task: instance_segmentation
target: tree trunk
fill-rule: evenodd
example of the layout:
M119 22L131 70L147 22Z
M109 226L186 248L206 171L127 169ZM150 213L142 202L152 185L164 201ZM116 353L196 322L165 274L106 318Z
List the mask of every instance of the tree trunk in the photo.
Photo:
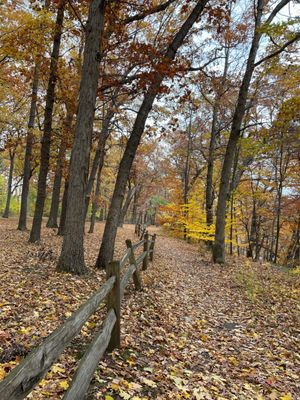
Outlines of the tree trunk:
M104 207L101 207L100 212L100 216L99 217L100 221L104 221Z
M224 87L225 82L226 82L229 64L229 60L230 48L226 46L225 51L225 56L224 69L220 87L217 93L215 103L214 101L213 110L212 121L211 134L207 164L206 190L206 223L209 227L213 222L213 213L214 191L213 182L214 162L216 143L217 136L219 132L218 125L218 116L220 104L220 101L223 95Z
M111 202L104 231L102 242L96 264L97 268L106 268L106 265L112 260L121 206L124 198L124 194L130 171L136 152L142 136L147 118L166 73L156 72L153 83L149 87L144 97L143 101L136 118L130 137L128 141L121 161ZM167 49L164 62L171 62L175 57L177 50L182 44L190 29L199 17L209 0L198 1L192 12L180 29Z
M214 160L215 148L217 132L217 122L218 106L217 101L214 106L213 112L212 123L211 136L210 141L208 158L207 163L206 189L206 223L209 227L213 222L213 207L214 197L213 182Z
M256 205L256 201L254 198L253 203L252 214L250 231L249 238L249 240L247 252L247 257L252 259L253 261L255 258L255 252L254 250L256 246L255 245L255 241L257 230L257 220Z
M235 227L236 240L237 246L237 255L240 256L240 253L239 240L237 227Z
M124 205L121 210L119 220L119 227L121 227L123 226L125 217L131 202L134 195L136 191L136 187L133 187L129 189L127 195Z
M98 208L99 199L100 191L101 177L101 173L103 165L103 161L102 164L99 164L97 176L96 180L96 184L95 195L93 200L92 207L91 221L89 231L88 233L93 233L96 219L96 215Z
M272 221L271 234L270 244L269 255L268 261L273 262L274 262L274 254L275 236L275 232L276 218L276 214ZM275 210L276 208L276 203L275 205Z
M258 0L255 28L253 39L247 62L246 70L243 79L239 92L237 104L233 118L231 131L228 142L222 168L216 216L216 225L215 240L212 253L214 262L221 263L225 263L225 236L226 214L226 206L230 184L231 173L237 144L240 136L241 127L246 108L246 103L251 80L255 66L255 60L259 45L261 34L260 30L263 7L263 0Z
M280 179L278 191L278 194L276 212L276 228L275 247L274 258L274 262L276 265L278 258L279 243L280 235L280 225L281 209L282 193L283 187L283 183L281 177Z
M62 177L65 158L66 148L67 135L70 133L72 125L73 116L73 112L70 110L68 110L60 143L59 151L57 161L54 180L53 187L51 205L49 217L47 224L47 228L58 228L58 222L57 224L59 205L60 193Z
M51 57L50 69L50 73L47 90L44 120L44 130L41 144L40 167L38 181L37 196L36 200L34 217L29 241L32 243L39 241L41 234L41 229L44 206L46 195L46 191L47 177L49 168L50 150L52 131L52 118L55 96L55 89L57 78L57 71L59 54L64 16L65 0L61 0L58 7L55 28L53 46Z
M6 206L4 212L2 216L4 218L8 218L9 216L10 210L10 206L12 191L12 184L14 167L15 151L15 149L11 150L9 150L9 154L10 164L8 181L7 186L7 191Z
M64 188L64 192L62 202L61 213L60 217L60 221L57 235L63 236L65 231L65 224L67 208L68 190L69 182L69 178L66 178Z
M134 224L138 223L137 222L137 218L138 204L138 197L140 192L140 188L137 188L134 193L134 197L132 211L131 223Z
M28 207L29 185L30 180L31 176L31 164L33 141L33 133L36 111L37 95L38 91L39 77L39 62L37 62L34 69L30 109L29 115L28 128L26 140L26 146L24 163L23 174L22 190L21 199L21 206L18 225L17 229L23 231L27 229L27 211Z
M105 144L108 137L109 131L108 132L109 125L109 121L110 123L111 119L110 117L106 127L107 129L102 130L103 136L102 134L102 139L99 140L99 146L97 150L98 154L98 156L96 155L95 154L94 164L95 162L96 156L97 156L98 160L98 171L96 180L95 199L94 199L92 207L91 222L89 230L89 233L93 233L96 219L96 214L98 210L98 204L100 192L101 176L102 169L104 164L105 150ZM86 200L86 212L87 214L88 205L90 197L89 195ZM90 174L90 179L94 179L91 176Z
M114 115L114 112L111 108L107 113L104 119L102 128L99 137L98 146L94 158L92 165L91 171L89 176L86 191L86 196L85 215L84 219L85 221L88 210L90 199L94 184L97 172L97 169L99 172L99 165L101 165L100 170L100 174L102 169L104 161L105 145L109 135L109 126L112 119Z
M290 245L287 254L286 264L290 266L296 266L300 259L300 215L299 213L297 224L293 232Z
M188 204L189 199L188 198L190 186L190 162L192 147L192 136L191 132L192 124L192 112L190 112L189 124L188 129L188 139L187 143L186 156L184 172L183 181L183 200L184 204ZM186 240L189 239L188 234L188 232L186 226L184 228L184 233L183 237L185 241ZM188 218L188 212L187 208L184 212L184 216L187 221Z
M89 166L89 161L97 91L99 74L100 52L104 22L105 0L92 0L89 7L89 14L86 29L86 39L84 51L84 56L79 95L79 101L74 141L71 158L70 169L70 177L68 195L68 202L65 227L65 232L61 254L58 262L57 269L59 271L69 272L77 274L82 274L86 272L86 268L84 260L84 250L83 245L84 229L86 188Z
M234 194L232 193L231 192L230 210L230 255L233 255L233 230L234 212Z

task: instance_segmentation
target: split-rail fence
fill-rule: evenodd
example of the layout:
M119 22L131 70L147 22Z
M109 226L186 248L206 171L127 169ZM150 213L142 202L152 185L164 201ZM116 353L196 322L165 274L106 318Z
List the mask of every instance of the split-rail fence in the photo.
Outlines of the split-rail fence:
M156 235L149 235L146 231L140 241L134 244L130 240L126 240L127 251L120 260L110 262L107 269L106 282L76 311L59 327L54 331L37 347L26 356L18 366L14 368L0 384L0 400L16 400L23 399L29 394L45 375L71 341L81 330L83 326L105 300L107 305L107 313L99 331L95 333L80 362L68 389L63 396L63 400L82 400L88 389L92 378L99 362L106 351L110 352L114 349L120 347L120 333L121 303L125 289L132 276L136 291L143 287L139 271L148 269L149 261L153 261L154 249ZM135 256L136 250L142 246L142 252L139 256ZM123 272L126 265L129 267Z

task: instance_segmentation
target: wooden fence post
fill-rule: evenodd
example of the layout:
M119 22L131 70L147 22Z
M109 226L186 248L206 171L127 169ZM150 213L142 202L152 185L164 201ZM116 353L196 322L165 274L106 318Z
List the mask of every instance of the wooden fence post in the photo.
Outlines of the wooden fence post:
M111 338L108 347L108 351L112 351L116 348L120 348L120 320L121 308L120 285L120 261L113 261L108 264L106 273L108 280L111 276L115 276L116 280L113 288L109 294L107 298L107 313L112 308L114 309L116 316L116 321L111 334Z
M137 265L133 249L132 248L132 243L130 239L128 239L127 241L126 239L126 244L127 248L131 249L129 260L130 264L136 265L135 266L136 268L134 273L133 274L133 278L136 290L141 290L142 286L141 285L141 281L138 269L138 265Z
M146 227L142 227L141 233L140 236L140 240L142 240L144 236L144 235L146 232Z
M149 235L147 231L146 232L144 236L144 245L143 249L146 254L143 260L143 263L142 270L146 270L148 268L149 258Z
M156 240L156 234L154 234L151 241L150 246L150 251L149 249L150 255L150 261L153 262L154 252L155 238Z

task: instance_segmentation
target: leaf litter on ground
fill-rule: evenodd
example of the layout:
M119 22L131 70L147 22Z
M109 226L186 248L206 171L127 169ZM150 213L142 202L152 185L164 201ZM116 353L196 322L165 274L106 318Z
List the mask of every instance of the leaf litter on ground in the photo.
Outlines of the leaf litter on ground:
M299 275L291 274L264 263L253 263L241 258L231 257L226 267L212 264L208 253L199 253L197 246L188 244L179 239L173 238L157 228L149 228L158 232L154 261L143 274L143 291L135 292L131 284L126 291L122 306L122 347L105 356L100 363L92 382L88 396L90 400L155 399L280 400L296 400L300 398ZM55 273L55 266L62 241L54 230L44 229L42 244L34 245L27 243L29 233L15 231L16 220L1 221L0 228L1 251L0 350L0 379L4 378L25 355L58 326L105 281L104 272L93 269L104 225L98 222L95 234L85 234L86 259L90 273L85 278ZM67 388L86 345L105 314L103 306L88 322L33 392L29 395L27 399L60 399ZM130 238L136 241L132 226L126 224L118 233L116 253L115 258L120 257L125 250L125 239Z

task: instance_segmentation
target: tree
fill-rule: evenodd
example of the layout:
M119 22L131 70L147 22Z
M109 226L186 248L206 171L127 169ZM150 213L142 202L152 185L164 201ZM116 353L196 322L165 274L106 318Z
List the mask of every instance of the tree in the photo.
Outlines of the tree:
M18 230L24 231L28 227L26 226L27 218L27 206L29 191L29 184L31 176L31 164L33 141L33 132L35 121L37 102L37 98L39 78L39 65L38 61L34 68L33 78L32 85L32 89L28 125L28 129L26 139L26 146L24 163L23 174L22 188L21 201L21 206L18 225Z
M74 141L70 165L70 176L69 180L65 230L62 248L57 267L58 271L70 272L78 274L84 274L86 270L84 259L83 238L84 230L85 206L86 184L88 173L89 156L90 152L97 90L99 74L99 64L101 57L101 53L102 35L104 26L105 0L92 0L89 7L89 14L86 29L86 35L81 79L79 95L79 101Z
M173 61L179 48L182 44L187 35L194 24L200 16L209 0L198 1L191 13L177 33L172 41L169 45L164 55L164 61L156 66L156 70L153 78L153 82L150 84L136 118L134 124L131 134L126 146L120 165L117 177L114 191L109 210L104 232L100 249L96 263L97 268L105 268L107 264L111 261L113 255L114 247L118 224L120 210L124 198L124 194L131 167L139 144L143 133L146 121L163 80L166 76L164 65Z
M61 40L65 7L66 3L66 0L60 0L57 7L57 15L56 19L51 57L50 70L46 97L46 101L44 119L44 126L41 149L37 195L34 216L29 241L32 243L40 241L43 212L46 195L47 176L49 168L50 150L52 131L52 119L55 96L55 90L57 79L58 62Z
M68 138L72 129L72 124L74 113L71 105L67 105L67 114L65 118L63 129L62 129L56 166L52 194L51 205L49 217L47 224L47 228L58 228L58 221L57 223L58 215L59 205L61 184L65 159L65 155L66 151Z
M267 27L273 20L277 14L283 7L289 3L289 0L283 0L279 2L270 14L266 21L262 22L264 6L264 0L258 0L256 7L254 32L245 71L240 88L236 105L232 121L231 130L222 167L220 187L219 186L218 202L216 214L216 228L215 239L213 247L213 261L219 263L224 263L225 259L225 230L226 208L230 183L231 173L236 148L241 132L241 128L246 109L246 104L251 81L255 68L270 57L267 56L257 62L255 62L261 38L263 34L263 27ZM281 52L286 47L286 44L281 47ZM298 35L294 37L294 42L297 38ZM276 55L280 53L276 50Z
M9 173L7 183L7 191L6 204L5 209L2 216L3 218L7 218L9 217L12 192L12 188L14 171L14 167L15 159L17 148L19 144L19 133L17 133L17 137L15 138L10 137L7 142L5 147L6 147L8 153L9 159Z

